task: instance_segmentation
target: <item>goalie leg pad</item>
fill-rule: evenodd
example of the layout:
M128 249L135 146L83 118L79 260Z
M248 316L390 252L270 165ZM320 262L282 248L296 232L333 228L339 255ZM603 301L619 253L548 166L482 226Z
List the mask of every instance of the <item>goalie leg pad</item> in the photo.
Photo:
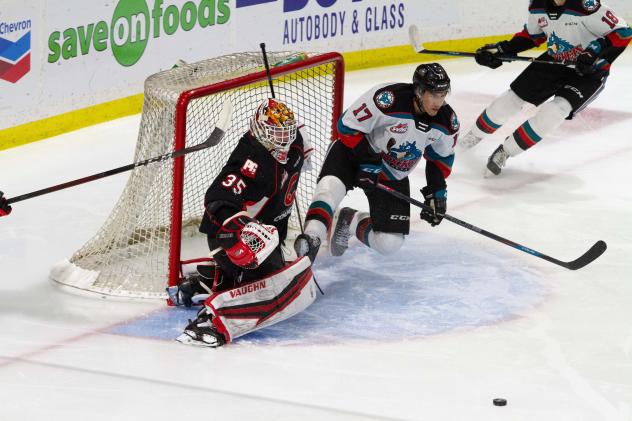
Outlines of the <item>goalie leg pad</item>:
M302 311L314 302L316 295L316 288L308 257L301 257L289 265L267 277L224 291L212 294L205 303L208 312L212 314L212 323L228 342L238 337L259 329L275 324L292 316Z

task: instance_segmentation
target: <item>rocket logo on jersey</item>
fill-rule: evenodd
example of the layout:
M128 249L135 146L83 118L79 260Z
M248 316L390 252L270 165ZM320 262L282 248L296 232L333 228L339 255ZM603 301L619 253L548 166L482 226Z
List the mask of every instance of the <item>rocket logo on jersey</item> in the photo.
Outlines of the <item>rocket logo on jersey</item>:
M406 142L398 147L390 149L388 153L382 153L382 159L388 166L398 171L406 172L411 171L422 157L422 153L416 146L416 142Z
M596 10L600 7L600 1L598 0L583 0L582 4L584 9L589 12L592 12Z
M385 109L390 107L394 104L395 98L395 94L391 91L383 91L378 93L375 97L375 102L378 107L382 109Z

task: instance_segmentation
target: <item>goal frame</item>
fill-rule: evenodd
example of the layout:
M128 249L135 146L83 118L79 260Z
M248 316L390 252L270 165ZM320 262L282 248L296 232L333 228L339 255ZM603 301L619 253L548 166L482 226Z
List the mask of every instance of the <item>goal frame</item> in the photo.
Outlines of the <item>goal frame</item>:
M185 157L174 158L172 177L173 188L172 193L171 226L169 243L168 286L176 286L180 278L182 233L182 216L184 185ZM223 91L240 87L259 82L267 82L267 75L266 70L254 73L183 92L179 96L176 107L174 142L174 152L185 148L187 111L189 104L192 100ZM335 82L332 101L332 135L330 142L338 138L337 121L342 112L344 89L344 59L340 53L331 52L322 54L292 63L269 69L272 79L309 67L335 62Z

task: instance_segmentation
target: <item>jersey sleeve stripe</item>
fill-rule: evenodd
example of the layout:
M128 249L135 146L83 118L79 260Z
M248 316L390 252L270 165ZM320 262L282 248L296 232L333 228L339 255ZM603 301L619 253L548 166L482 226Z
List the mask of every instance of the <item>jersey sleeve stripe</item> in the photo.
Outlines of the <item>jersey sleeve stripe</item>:
M526 25L525 25L522 31L519 32L514 35L514 37L523 38L529 40L534 43L535 47L540 45L546 41L546 36L544 32L541 32L537 34L532 34L528 32Z
M628 27L626 28L621 28L614 31L607 35L606 37L611 43L613 47L620 48L625 48L632 40L632 28Z
M436 153L430 146L425 149L424 156L425 160L432 161L440 169L444 177L447 178L451 173L455 156L456 155L452 154L446 157L443 157Z

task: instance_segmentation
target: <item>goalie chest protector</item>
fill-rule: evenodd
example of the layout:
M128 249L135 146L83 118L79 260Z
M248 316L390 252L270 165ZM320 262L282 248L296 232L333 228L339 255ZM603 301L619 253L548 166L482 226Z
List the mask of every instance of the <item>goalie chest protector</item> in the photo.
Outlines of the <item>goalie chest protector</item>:
M288 153L288 159L285 164L278 162L261 143L248 132L239 141L227 162L206 192L204 205L220 200L234 204L238 208L247 212L262 223L273 225L279 230L280 241L286 238L289 217L291 213L300 174L304 161L304 151L302 134L298 130L296 139L292 144ZM219 226L211 222L209 215L205 213L201 224L200 231L214 236Z

